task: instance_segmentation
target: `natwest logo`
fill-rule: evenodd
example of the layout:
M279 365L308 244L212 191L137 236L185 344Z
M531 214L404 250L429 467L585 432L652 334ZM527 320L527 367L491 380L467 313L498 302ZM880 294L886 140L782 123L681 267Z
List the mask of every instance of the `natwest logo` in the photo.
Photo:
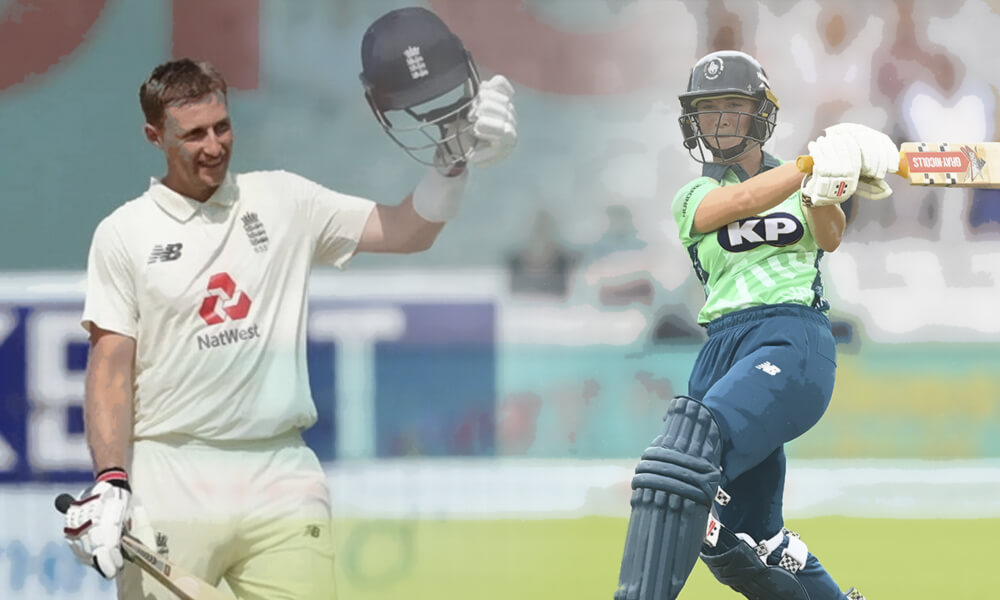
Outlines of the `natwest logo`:
M219 324L227 320L238 320L247 317L251 304L251 299L245 292L238 290L235 281L226 273L218 273L211 276L207 288L210 295L203 299L199 312L202 319L209 325Z

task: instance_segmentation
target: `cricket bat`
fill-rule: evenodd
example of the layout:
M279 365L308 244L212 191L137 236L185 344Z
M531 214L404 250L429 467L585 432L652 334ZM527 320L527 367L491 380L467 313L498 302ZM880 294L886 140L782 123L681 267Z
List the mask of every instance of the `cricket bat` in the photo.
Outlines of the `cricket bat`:
M910 185L945 187L1000 188L1000 142L904 142L900 147L900 160L896 174L909 180ZM806 155L797 157L796 165L802 173L812 173L813 158Z
M154 552L131 534L123 533L121 541L123 556L157 580L182 600L234 600L233 597L175 565ZM62 513L66 512L75 498L69 494L61 494L55 501L56 508Z

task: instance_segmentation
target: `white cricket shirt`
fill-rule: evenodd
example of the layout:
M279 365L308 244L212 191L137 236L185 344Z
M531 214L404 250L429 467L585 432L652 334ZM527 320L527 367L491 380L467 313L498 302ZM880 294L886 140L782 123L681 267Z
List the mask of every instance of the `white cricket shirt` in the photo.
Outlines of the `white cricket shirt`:
M136 339L135 381L135 438L146 438L178 433L211 440L245 440L269 438L293 428L312 426L317 415L309 386L306 357L307 280L313 263L342 267L352 255L375 203L368 200L338 193L290 172L272 171L231 175L204 204L180 195L153 178L146 193L120 207L98 225L90 248L83 326L89 330L91 324Z

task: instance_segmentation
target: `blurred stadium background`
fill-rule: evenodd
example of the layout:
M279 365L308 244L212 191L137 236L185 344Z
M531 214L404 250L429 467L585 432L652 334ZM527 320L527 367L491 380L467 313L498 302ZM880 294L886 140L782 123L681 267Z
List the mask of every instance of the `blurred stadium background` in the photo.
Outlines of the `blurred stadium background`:
M782 106L770 151L788 159L835 121L865 122L902 140L999 140L1000 80L992 58L1000 53L1000 2L713 0L427 0L472 50L483 74L505 73L518 87L520 147L502 167L474 173L462 213L427 254L403 257L361 256L344 273L317 272L309 328L310 369L321 418L307 439L328 466L339 527L341 592L344 598L611 598L628 511L628 481L635 459L658 430L666 400L686 390L687 374L703 335L692 323L702 296L668 212L674 190L699 172L680 146L677 99L694 59L714 49L750 51L765 65ZM110 598L111 587L72 561L50 501L58 491L79 488L90 476L80 417L87 341L78 324L87 249L96 222L162 172L162 158L142 140L137 88L154 65L172 56L190 55L213 60L229 78L237 140L233 170L287 168L341 191L394 204L422 172L380 130L363 100L358 79L361 33L381 13L409 3L392 0L0 0L0 486L0 599ZM850 204L847 241L823 262L840 352L835 399L821 424L791 445L786 515L843 585L858 585L871 598L995 597L981 590L1000 525L1000 346L1000 191L918 189L894 179L895 197L879 203ZM735 598L699 566L684 598Z

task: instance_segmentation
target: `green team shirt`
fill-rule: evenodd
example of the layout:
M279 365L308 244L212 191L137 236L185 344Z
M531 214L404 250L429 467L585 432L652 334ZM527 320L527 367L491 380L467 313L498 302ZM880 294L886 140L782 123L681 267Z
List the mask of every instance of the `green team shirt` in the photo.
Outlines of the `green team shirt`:
M693 225L695 213L702 199L713 189L746 181L748 176L739 165L704 164L702 176L688 183L675 196L672 207L682 244L687 248L696 274L706 290L706 302L698 317L698 323L705 324L728 313L756 306L789 303L811 306L825 312L829 310L829 303L824 299L819 264L823 251L818 247L805 219L798 191L776 207L752 217L743 219L706 234L695 233ZM779 166L783 162L765 152L761 172Z

